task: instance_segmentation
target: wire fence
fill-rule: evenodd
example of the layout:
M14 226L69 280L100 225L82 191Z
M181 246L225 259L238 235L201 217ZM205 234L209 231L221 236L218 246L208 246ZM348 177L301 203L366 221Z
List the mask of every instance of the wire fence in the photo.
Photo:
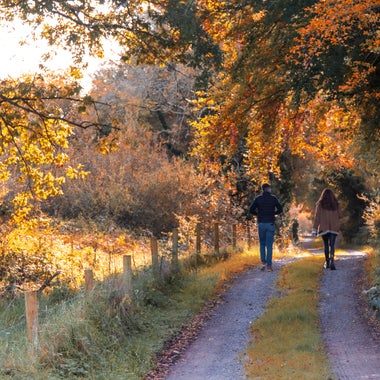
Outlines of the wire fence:
M25 299L19 298L0 301L0 345L2 349L0 355L0 367L4 367L18 356L22 357L26 355L32 357L39 353L39 337L41 332L56 321L60 316L70 312L74 305L85 304L87 295L97 289L107 286L114 286L123 295L133 299L137 286L134 282L142 271L148 272L154 281L162 282L169 276L174 276L184 270L192 270L209 258L221 260L228 256L227 252L231 253L237 250L238 243L246 247L250 248L253 242L254 225L232 225L229 229L225 228L221 230L219 223L214 223L211 230L207 231L202 225L197 224L194 233L194 243L192 252L180 242L178 230L174 229L170 235L170 239L158 241L155 237L150 237L150 249L151 257L149 265L142 268L133 264L133 259L131 255L123 255L123 269L119 274L104 282L97 280L91 268L87 268L84 273L84 286L78 291L73 293L67 298L53 302L49 297L40 296L39 291L30 291L25 293ZM207 237L209 242L204 242Z

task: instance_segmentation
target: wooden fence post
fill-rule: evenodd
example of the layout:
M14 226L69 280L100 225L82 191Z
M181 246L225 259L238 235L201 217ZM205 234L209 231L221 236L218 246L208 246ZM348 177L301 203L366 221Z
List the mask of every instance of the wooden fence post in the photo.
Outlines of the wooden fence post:
M235 252L237 245L237 228L236 224L233 224L232 227L232 247Z
M125 289L125 291L128 296L132 296L133 291L132 284L132 274L131 255L124 255L123 258L123 277Z
M178 256L179 252L178 239L178 230L176 227L174 230L173 228L172 239L172 272L177 273L179 270L179 261Z
M201 255L201 235L202 225L201 223L197 223L196 226L196 254L199 258Z
M25 293L25 301L26 315L27 329L28 341L31 347L33 354L38 348L38 308L37 291L29 291Z
M219 255L220 251L219 242L219 225L218 223L214 223L214 251L216 255Z
M85 276L85 288L86 292L90 292L93 288L94 286L94 282L93 271L90 269L86 269L84 274Z
M151 237L151 249L152 263L153 273L156 278L158 278L159 274L159 264L158 249L158 245L157 238L155 237Z

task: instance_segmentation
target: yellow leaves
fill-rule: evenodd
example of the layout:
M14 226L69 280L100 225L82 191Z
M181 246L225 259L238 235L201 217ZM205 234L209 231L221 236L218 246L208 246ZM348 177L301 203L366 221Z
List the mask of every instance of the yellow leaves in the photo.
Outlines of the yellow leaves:
M256 22L261 21L265 16L267 12L264 10L262 10L256 13L254 13L251 15L251 19Z
M54 157L53 162L57 167L62 167L69 159L68 155L64 153L59 153Z
M10 171L8 169L6 164L1 162L0 163L0 181L4 181L3 182L7 181L10 177Z
M324 54L337 45L350 49L352 38L367 31L366 51L372 51L379 48L380 43L374 37L374 5L379 0L329 0L317 2L307 10L309 18L300 19L304 11L300 9L293 19L294 25L277 23L274 27L269 24L271 17L270 10L260 12L247 4L234 8L235 2L221 2L209 0L198 0L206 15L203 27L220 45L224 53L223 70L219 73L208 95L198 94L198 100L193 103L201 116L191 124L195 130L196 145L192 153L201 159L215 162L228 161L223 156L233 157L244 149L244 164L255 178L278 172L279 157L286 150L296 155L321 161L335 167L348 167L353 165L354 136L360 119L354 109L343 109L330 99L317 93L314 99L308 103L301 92L297 94L299 82L292 84L294 63L302 63L302 70L310 68ZM366 83L372 70L361 63L347 60L346 65L354 68L352 77L341 89L347 92ZM329 67L328 76L342 71L342 67ZM295 25L305 26L298 29L300 39L293 41ZM284 46L275 41L284 41ZM239 142L243 148L239 151Z
M116 151L118 148L118 140L113 136L109 136L109 138L104 138L99 141L96 147L98 152L102 154L108 154L112 152L112 151Z
M173 42L178 42L180 40L181 34L179 30L173 30L172 32L172 36Z
M15 154L12 154L4 160L4 164L7 167L17 164L19 161L20 157L17 156L17 149Z
M104 51L102 48L98 48L94 53L95 54L97 58L101 59L105 58ZM83 78L83 75L82 76Z
M57 87L45 83L43 78L24 76L21 82L11 81L3 83L3 101L0 105L0 143L1 147L0 176L0 181L9 181L13 176L16 195L13 200L14 208L14 220L17 224L21 223L23 218L28 218L32 209L32 205L39 201L62 193L61 186L65 180L64 171L58 170L68 162L68 156L64 151L68 146L68 139L72 134L72 127L60 119L62 113L59 103L52 100L42 100L50 98L54 99L57 95ZM81 167L67 171L73 178L83 178L86 174ZM70 87L67 87L68 94L59 93L59 97L72 93ZM27 101L22 100L27 96Z
M265 124L256 119L252 119L248 127L247 146L247 151L245 159L248 171L256 180L261 181L268 176L269 173L279 174L279 169L278 164L280 155L283 150L283 137L280 129L275 129L268 131Z
M52 129L54 129L54 143L59 145L59 146L63 148L67 148L68 146L68 137L71 136L72 132L72 127L68 125L69 124L62 122L58 122L60 123L53 122Z
M80 164L75 168L74 168L70 166L66 169L66 176L72 179L83 179L91 172L85 171L83 170L83 166L84 165Z
M28 202L28 195L25 193L20 193L14 197L13 202L14 204L20 207L24 207L27 206Z
M27 218L31 212L32 208L29 203L30 198L30 194L23 192L18 194L17 194L12 201L13 205L14 205L15 211L13 217L13 223L20 225L24 224L27 220Z
M33 189L34 195L40 199L46 199L52 196L55 196L63 193L58 184L62 184L64 177L60 177L56 178L53 174L49 172L45 174L35 171L33 173L34 182L33 185Z
M70 73L71 77L73 77L75 79L82 79L83 77L83 75L80 69L76 67L72 66L70 66Z

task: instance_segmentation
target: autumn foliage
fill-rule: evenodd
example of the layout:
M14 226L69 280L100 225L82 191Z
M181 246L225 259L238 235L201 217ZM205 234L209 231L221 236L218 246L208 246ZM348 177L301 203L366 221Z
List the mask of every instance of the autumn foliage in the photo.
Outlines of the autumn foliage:
M13 214L12 224L20 225L46 213L63 219L82 218L102 226L116 226L159 235L184 221L214 219L245 221L247 206L262 181L271 180L287 207L298 202L310 205L309 196L314 190L315 178L321 178L319 185L334 185L328 173L353 170L366 181L369 188L378 188L379 136L379 51L378 22L379 4L377 0L300 1L139 1L69 2L51 0L43 3L26 1L1 1L1 21L8 22L18 18L34 27L35 37L46 39L53 48L63 46L73 53L73 64L64 76L53 75L42 66L42 74L1 81L0 110L0 162L2 186L2 213L5 220ZM122 47L120 61L97 74L90 94L84 95L78 82L86 65L85 52L97 57L104 54L102 44L105 38L111 38ZM289 222L285 216L281 229L286 232Z
M217 277L212 273L192 281L194 273L158 281L150 273L149 237L160 237L161 265L171 250L170 239L173 227L179 228L179 245L191 271L200 258L193 255L195 226L202 221L204 240L211 242L213 221L219 221L222 236L228 236L232 224L239 223L240 231L254 225L246 211L263 181L270 181L274 192L285 206L283 216L277 219L276 245L284 252L292 242L293 227L299 224L302 233L308 230L316 201L323 187L331 187L338 194L343 213L341 235L347 242L378 244L379 208L380 115L379 111L380 83L379 0L153 0L60 1L0 0L0 23L19 20L31 26L31 35L47 41L52 51L62 48L72 53L72 64L63 75L51 72L45 66L50 54L41 59L40 73L0 79L0 210L2 238L0 244L0 293L13 299L6 309L10 311L21 291L44 289L48 308L66 299L64 313L54 311L54 321L46 318L39 367L63 376L91 376L94 371L114 371L120 365L124 377L131 368L141 377L148 369L150 358L184 321L212 292L216 280L231 272L231 260ZM117 281L104 282L90 297L73 296L83 283L83 270L91 266L97 281L117 279L124 254L131 254L137 281L132 297L124 295ZM120 59L99 70L93 79L91 90L86 95L80 81L90 57L104 57L104 44L108 39L120 47ZM0 372L23 376L13 357L11 337L3 354L7 364ZM180 310L186 291L189 307ZM125 351L134 359L129 363L125 359ZM250 262L256 264L257 254Z
M338 1L310 2L303 7L289 1L270 6L241 2L207 2L200 2L208 11L204 11L204 28L222 45L225 56L224 68L207 93L199 102L200 109L209 109L202 118L196 121L197 141L195 152L205 159L217 160L222 155L240 155L255 179L274 173L278 174L279 158L284 149L289 148L293 154L314 159L324 165L335 167L350 167L354 164L352 150L360 149L364 131L372 135L371 145L375 148L378 143L378 128L374 125L367 129L364 119L369 107L373 119L378 120L372 106L379 95L375 77L378 67L378 36L376 30L378 23L378 5L376 1ZM364 108L356 106L360 102Z

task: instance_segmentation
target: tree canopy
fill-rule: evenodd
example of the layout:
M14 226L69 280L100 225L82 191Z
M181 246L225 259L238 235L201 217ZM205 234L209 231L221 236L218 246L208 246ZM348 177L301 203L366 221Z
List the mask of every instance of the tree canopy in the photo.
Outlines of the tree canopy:
M378 81L379 59L378 40L378 1L333 1L315 2L283 1L269 2L240 1L219 3L215 7L225 7L224 12L219 10L213 14L217 21L205 21L209 32L225 49L224 67L217 81L200 101L200 107L208 107L209 113L196 122L198 141L196 151L202 158L214 161L218 156L242 154L246 157L246 163L254 176L276 172L280 155L288 147L293 154L312 157L332 166L341 167L353 165L352 149L360 149L360 145L355 147L353 142L364 143L366 152L370 140L374 155L378 154L379 133L377 107L379 94ZM205 6L214 7L214 2L204 2ZM373 164L377 162L378 157L372 157Z
M72 133L72 127L86 128L94 126L102 129L116 126L117 119L88 121L82 114L94 106L96 116L96 102L90 97L82 97L76 80L87 63L83 59L86 52L100 57L104 54L102 45L107 38L118 42L124 49L120 60L126 64L173 65L180 63L189 67L195 72L193 104L192 123L194 134L192 153L201 167L213 173L236 170L255 182L281 173L281 161L286 154L314 161L328 168L349 168L361 162L364 169L376 176L379 159L379 16L380 5L378 0L348 0L300 1L296 0L264 1L247 0L217 1L212 0L102 1L77 0L69 1L14 1L2 0L0 4L0 17L3 22L11 22L17 17L35 28L36 37L45 39L53 46L60 46L73 52L73 62L70 79L39 76L3 80L1 84L0 123L2 180L9 180L11 172L13 180L26 183L23 195L14 197L16 204L25 206L31 197L42 199L59 193L59 186L64 180L65 173L54 168L65 167L66 175L81 176L81 170L67 165L64 151Z

